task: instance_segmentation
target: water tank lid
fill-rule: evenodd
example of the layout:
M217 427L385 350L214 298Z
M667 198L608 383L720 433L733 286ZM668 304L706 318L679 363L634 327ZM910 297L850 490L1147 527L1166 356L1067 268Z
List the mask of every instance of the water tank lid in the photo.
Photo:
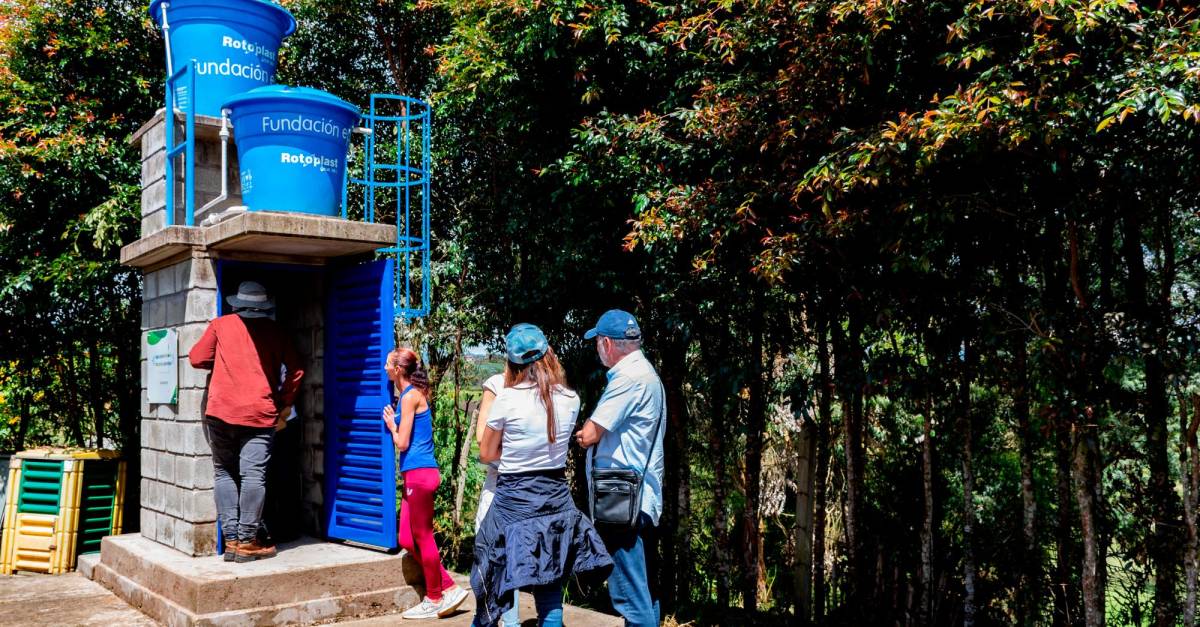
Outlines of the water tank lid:
M295 32L297 25L296 20L290 11L276 3L268 0L239 0L252 5L258 5L266 10L275 12L276 17L284 28L283 37L288 37ZM155 23L161 27L161 5L165 2L174 2L186 4L196 3L188 0L152 0L148 11ZM228 0L209 0L207 3L224 8L230 8L233 3Z
M360 108L330 93L318 89L303 87L294 87L283 85L267 85L234 95L223 103L222 108L231 108L243 104L275 101L287 103L301 102L311 104L320 104L340 108L355 116L361 116Z

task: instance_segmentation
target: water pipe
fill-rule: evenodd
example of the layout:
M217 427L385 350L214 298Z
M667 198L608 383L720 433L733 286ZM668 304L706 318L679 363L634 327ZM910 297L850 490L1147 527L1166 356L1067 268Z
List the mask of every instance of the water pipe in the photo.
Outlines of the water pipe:
M228 147L230 136L230 128L231 124L229 120L230 109L222 109L221 124L219 135L221 143L221 164L220 168L221 178L221 191L220 195L200 208L196 213L203 213L213 207L227 200L229 196L229 187L228 182L229 178L228 169Z
M172 76L174 73L170 41L170 28L167 13L169 6L169 2L165 2L161 5L162 17L162 27L166 50L167 72L167 76Z

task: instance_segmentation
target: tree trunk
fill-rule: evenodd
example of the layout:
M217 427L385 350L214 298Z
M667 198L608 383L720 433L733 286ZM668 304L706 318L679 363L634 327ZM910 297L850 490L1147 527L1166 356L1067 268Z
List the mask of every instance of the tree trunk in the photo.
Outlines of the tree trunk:
M1128 295L1134 317L1140 322L1143 351L1145 390L1143 405L1147 460L1150 472L1149 494L1151 523L1147 528L1149 556L1154 572L1154 622L1159 627L1173 627L1179 614L1176 595L1180 539L1175 532L1180 527L1174 486L1170 479L1168 430L1169 408L1166 369L1163 362L1168 350L1166 322L1170 309L1170 286L1174 284L1173 268L1165 268L1162 279L1165 288L1156 302L1150 302L1141 225L1136 201L1130 201L1125 208L1122 252L1126 262Z
M1101 542L1099 483L1099 460L1098 427L1094 424L1095 416L1083 416L1083 422L1076 436L1073 469L1076 499L1079 510L1084 553L1082 567L1084 614L1087 627L1101 627L1106 623L1104 610L1105 576L1104 551Z
M662 347L660 372L663 383L667 407L667 421L664 439L664 459L665 463L663 519L659 534L663 568L659 569L659 588L662 607L665 612L676 607L678 590L686 594L690 589L689 573L692 567L690 556L690 535L686 530L689 495L688 436L690 431L684 389L686 372L687 338L673 338Z
M848 602L854 612L870 613L870 609L861 596L868 591L868 581L862 545L862 508L864 485L863 418L864 366L861 345L863 317L859 307L855 306L850 309L848 330L843 342L839 341L836 348L838 377L844 400L843 425L846 462L846 510L844 522L847 554L846 579L848 583Z
M1027 347L1024 338L1019 337L1013 344L1014 368L1012 384L1013 409L1017 423L1017 433L1021 478L1023 551L1022 556L1022 572L1018 591L1017 622L1021 625L1034 625L1040 622L1042 563L1037 536L1037 503L1033 472L1033 445L1035 436L1030 426L1030 404Z
M794 615L799 623L808 624L812 606L812 576L814 562L813 545L813 522L814 506L813 495L815 454L817 437L815 432L817 428L813 421L805 421L800 432L797 436L797 464L795 485L796 489L794 540L796 550L793 568L795 584L795 600ZM793 407L798 407L805 399L795 398Z
M826 547L828 477L831 445L830 440L834 386L830 371L829 336L828 324L822 315L818 335L818 383L819 387L818 406L818 421L816 433L816 466L814 491L813 568L813 591L812 616L814 624L822 624L825 615L826 583L825 561Z
M923 420L922 459L922 474L924 513L921 535L921 571L922 585L918 624L923 625L932 624L933 614L933 567L935 506L933 492L933 478L934 446L932 438L932 416L933 408L932 393L927 396Z
M743 561L742 581L743 607L750 612L757 612L760 577L760 520L761 472L766 420L766 388L765 380L770 370L764 363L763 330L761 324L756 324L752 334L749 358L751 372L746 431L746 456L744 481L745 491L745 506L743 512L743 525L742 551Z
M470 449L469 444L475 421L470 419L468 411L463 413L467 415L467 425L462 425L460 419L461 363L463 358L462 341L462 325L460 321L456 326L455 335L455 351L452 366L454 380L452 399L454 409L453 424L455 428L455 454L453 458L451 477L457 478L460 472L465 468L464 449ZM460 510L456 506L455 515L456 528L460 522L458 517Z
M1184 607L1184 627L1192 627L1196 624L1197 582L1198 559L1200 559L1200 537L1197 527L1197 506L1200 493L1200 453L1197 446L1197 430L1200 426L1200 395L1192 395L1191 404L1193 413L1190 422L1188 416L1187 401L1181 393L1179 401L1180 409L1180 443L1181 473L1183 477L1185 518L1187 534L1187 549L1185 557L1186 587L1186 595Z
M73 379L68 373L80 372L75 366L75 360L74 349L67 347L68 355L65 365L61 358L54 360L59 380L63 384L64 394L55 394L50 392L50 380L46 384L48 404L51 407L57 407L56 415L67 422L67 426L75 446L82 448L86 445L82 428L83 414L83 405L77 397L77 393L79 386L71 383ZM69 392L71 398L65 398Z
M1077 569L1080 563L1079 552L1073 531L1075 501L1072 489L1072 418L1061 405L1053 405L1053 423L1055 431L1055 497L1057 516L1055 531L1056 563L1052 592L1054 602L1053 627L1065 627L1079 623L1080 609ZM1060 212L1057 191L1050 191L1046 208L1049 222L1039 240L1041 252L1041 309L1048 317L1057 335L1063 338L1070 329L1071 308L1062 287L1069 283L1067 267L1073 264L1063 262L1062 246L1065 224ZM1049 374L1053 376L1057 385L1067 387L1074 364L1063 358ZM1048 182L1042 184L1052 190L1061 183Z
M474 442L474 438L479 407L478 403L472 403L474 410L469 407L467 413L468 418L467 431L465 437L466 445L460 447L455 463L461 471L455 477L455 491L453 517L456 530L455 539L461 538L463 504L468 473L466 470L471 450L470 442Z
M971 385L970 348L968 343L964 340L959 393L959 420L961 427L962 440L963 524L963 572L964 580L963 623L964 627L973 627L976 613L976 581L977 577L974 550L974 526L975 522L974 485L972 450L973 428L971 412L970 385Z
M736 424L736 407L732 407L724 386L729 382L716 379L711 380L712 424L708 431L713 471L713 510L715 514L713 525L714 547L716 570L716 602L719 607L726 608L730 606L730 534L728 524L728 509L726 459L726 444L730 425ZM720 363L719 357L722 353L711 339L700 344L705 354L705 363Z
M18 394L19 414L19 421L14 443L14 453L24 450L26 436L31 422L32 414L30 402L30 394L29 375L24 360L18 360L17 371L19 372L20 390Z
M88 349L89 395L89 399L92 410L94 427L96 436L95 445L99 450L104 447L104 430L106 414L104 407L103 395L104 395L101 361L98 342L95 337L91 337Z
M1055 457L1057 517L1056 532L1056 575L1052 591L1054 595L1054 610L1053 626L1058 627L1065 627L1076 624L1079 612L1077 590L1073 573L1078 563L1072 523L1073 503L1071 484L1071 441L1068 421L1060 416L1056 421L1056 453Z
M117 367L115 380L122 383L118 383L119 442L122 453L129 466L127 470L131 477L138 477L140 464L140 403L141 393L139 348L136 342L119 342L116 348ZM130 491L135 498L140 481L127 481ZM130 499L127 493L126 502L135 505L139 502L137 498ZM130 306L140 309L141 305L139 300ZM127 516L124 520L132 520ZM136 515L131 519L137 519Z

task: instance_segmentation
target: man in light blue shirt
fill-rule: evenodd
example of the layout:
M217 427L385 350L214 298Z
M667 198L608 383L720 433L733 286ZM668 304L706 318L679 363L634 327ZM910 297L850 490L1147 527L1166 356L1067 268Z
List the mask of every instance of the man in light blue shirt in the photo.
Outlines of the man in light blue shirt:
M584 448L594 447L588 467L589 487L591 468L626 468L642 472L644 477L638 523L634 529L617 529L598 526L615 566L607 584L614 607L624 618L628 626L649 627L658 625L660 618L658 598L652 584L657 564L655 534L662 508L662 492L664 469L663 444L666 418L665 395L660 378L641 350L642 334L634 316L621 310L611 310L602 315L595 327L585 334L585 339L595 338L600 361L608 368L608 383L590 418L576 434L577 441Z

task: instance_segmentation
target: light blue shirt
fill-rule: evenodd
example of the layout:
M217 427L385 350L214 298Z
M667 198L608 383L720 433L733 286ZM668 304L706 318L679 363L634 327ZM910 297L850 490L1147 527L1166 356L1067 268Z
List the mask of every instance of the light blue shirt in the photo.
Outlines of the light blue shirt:
M597 468L626 468L643 472L645 479L639 508L657 525L661 514L664 467L663 441L666 428L666 414L665 395L661 381L654 368L639 349L625 356L607 372L608 383L590 419L606 431L592 450L593 461L588 467L589 485L592 464ZM657 428L657 438L652 442Z

